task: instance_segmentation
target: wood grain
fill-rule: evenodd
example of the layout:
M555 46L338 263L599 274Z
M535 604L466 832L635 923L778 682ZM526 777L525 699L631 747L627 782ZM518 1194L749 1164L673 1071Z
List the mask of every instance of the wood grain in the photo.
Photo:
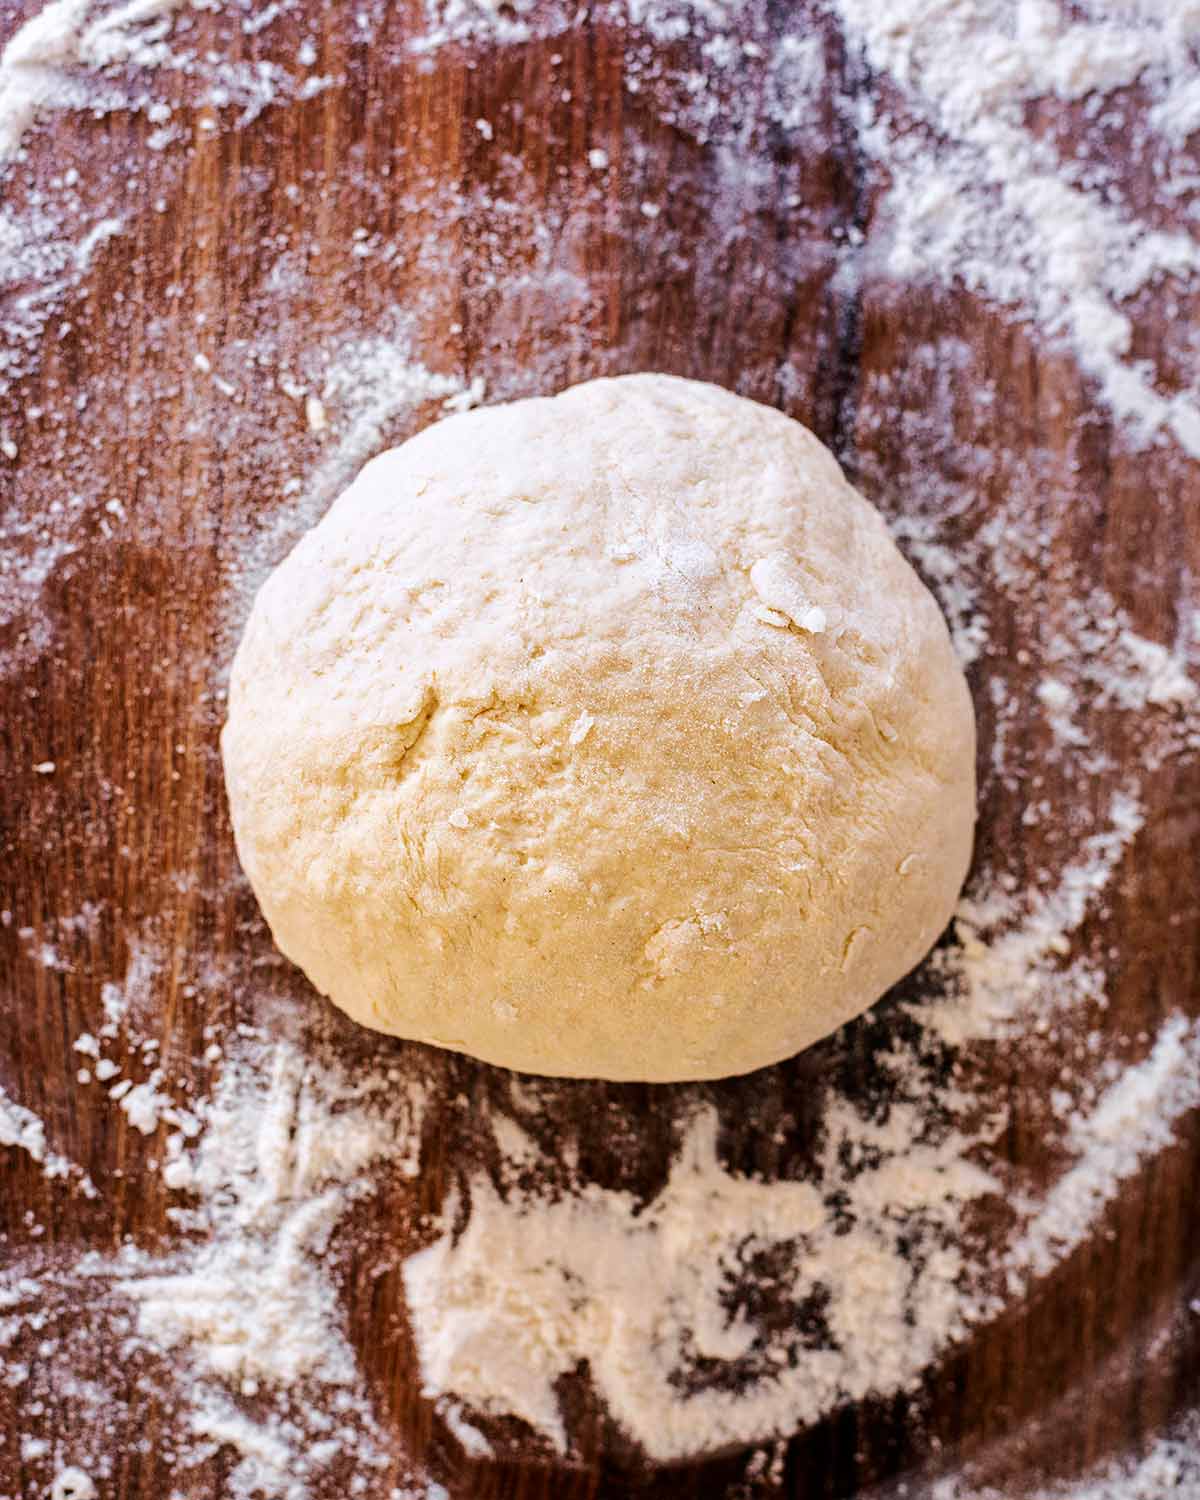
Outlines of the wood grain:
M75 1081L74 1037L102 1022L101 986L127 972L131 934L151 933L172 959L152 976L145 1015L174 1076L209 1091L208 1041L251 1019L250 989L311 1020L310 1042L365 1070L384 1058L432 1085L422 1178L380 1194L332 1247L354 1347L398 1450L463 1497L777 1496L919 1495L951 1463L1012 1494L1150 1441L1200 1397L1200 1322L1186 1310L1200 1292L1199 1136L1194 1121L1120 1195L1085 1246L938 1365L913 1395L846 1408L790 1441L776 1470L755 1478L740 1454L660 1473L645 1466L579 1382L565 1395L586 1433L585 1461L562 1467L532 1446L522 1459L470 1463L420 1395L398 1268L449 1185L489 1158L479 1116L510 1095L507 1075L469 1061L362 1035L318 1003L280 961L236 867L217 758L221 675L237 629L228 580L288 539L268 529L290 475L315 471L326 450L273 375L311 350L404 325L423 362L513 397L599 374L650 368L709 379L786 409L834 447L863 491L891 514L930 518L944 547L967 549L1003 503L1054 520L1054 544L1029 563L1036 585L1021 602L983 580L989 644L971 672L982 726L979 858L1027 884L1055 865L1144 750L1137 723L1108 714L1095 719L1113 767L1088 774L1052 755L1044 720L1033 713L1007 722L1012 777L993 773L994 673L1029 701L1080 574L1103 582L1149 639L1174 640L1200 568L1198 469L1167 448L1128 453L1069 354L965 292L896 287L877 268L879 171L859 157L850 117L871 84L819 6L809 7L830 80L817 117L799 142L771 116L766 73L751 61L714 81L716 119L706 132L682 114L678 84L691 42L639 43L600 9L557 35L515 46L451 45L425 57L405 48L420 19L411 5L389 7L367 46L348 8L306 2L260 36L215 13L190 13L195 43L241 59L291 55L311 35L331 87L228 129L178 81L180 140L156 152L143 113L59 114L41 126L3 190L18 213L66 162L80 163L97 194L125 168L143 181L141 207L94 260L0 408L21 460L0 473L8 504L24 513L82 493L81 545L57 559L29 614L5 618L0 686L0 997L0 1084L45 1119L49 1139L103 1187L94 1201L13 1150L0 1155L1 1256L170 1244L169 1197L151 1163L163 1149ZM1171 1011L1200 1005L1200 773L1194 753L1142 770L1146 823L1082 940L1108 985L1104 1028L1117 1055L1143 1056L1138 1039ZM833 1072L868 1095L901 999L922 993L922 975L838 1038L764 1074L686 1092L719 1104L726 1157L738 1170L784 1171L811 1150L823 1081ZM665 1179L682 1090L599 1084L544 1085L543 1143L574 1135L591 1179L648 1194ZM178 1473L163 1375L149 1355L98 1335L89 1358L114 1390L106 1500L226 1494L228 1455ZM1047 1181L1058 1164L1043 1142L1052 1067L1014 1050L967 1057L961 1066L1011 1111L1000 1157ZM20 1458L19 1433L63 1444L86 1415L72 1391L37 1383L0 1391L0 1496L43 1494L45 1470ZM1172 361L1174 329L1139 318L1139 351ZM235 400L195 369L195 353L225 352ZM837 247L849 233L863 237L859 275L839 279ZM437 414L430 404L380 433L380 447ZM1034 827L1022 823L1034 781L1054 812ZM57 945L60 967L30 960L44 941ZM769 36L780 7L763 5L753 24ZM24 10L3 6L0 36L12 35ZM1065 108L1046 131L1083 128ZM88 910L92 917L68 931L55 919ZM359 259L358 242L392 247Z

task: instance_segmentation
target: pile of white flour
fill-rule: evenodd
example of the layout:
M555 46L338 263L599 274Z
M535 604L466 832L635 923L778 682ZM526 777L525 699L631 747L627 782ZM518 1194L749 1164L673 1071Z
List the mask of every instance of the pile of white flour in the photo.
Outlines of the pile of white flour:
M646 1202L586 1174L569 1138L547 1157L537 1131L569 1086L526 1080L481 1118L496 1155L403 1240L415 1253L374 1246L371 1275L401 1280L425 1392L465 1452L572 1454L578 1440L561 1393L580 1373L613 1422L655 1461L768 1443L851 1402L913 1389L938 1359L1089 1241L1122 1187L1177 1139L1200 1102L1200 1021L1173 1011L1135 1037L1107 1024L1107 967L1125 856L1151 829L1165 781L1200 755L1200 606L1181 598L1172 639L1143 634L1135 606L1054 553L1055 517L1003 503L966 537L952 524L975 505L998 453L948 450L956 350L950 338L929 347L929 411L904 417L916 468L895 533L941 598L964 660L976 662L993 737L982 793L1030 827L1061 828L1060 856L1030 873L1000 847L984 853L953 929L872 1057L884 1083L865 1093L831 1083L804 1163L769 1181L731 1166L719 1090L673 1090L677 1144L664 1183ZM167 1392L170 1459L183 1495L194 1466L218 1458L229 1495L429 1497L445 1493L398 1453L347 1330L359 1205L378 1196L412 1205L430 1096L405 1067L358 1075L308 1034L267 967L220 968L197 941L181 961L163 913L127 933L128 972L102 975L97 1012L71 1041L80 1106L135 1134L128 1181L92 1182L6 1075L0 1081L0 1153L46 1176L60 1224L76 1211L113 1217L130 1189L162 1204L164 1235L104 1254L51 1245L33 1215L0 1270L0 1383L22 1415L14 1442L24 1475L58 1500L115 1495L138 1432L137 1386ZM871 188L862 218L831 245L840 295L882 284L975 301L1087 382L1117 453L1168 468L1200 456L1200 407L1179 376L1200 254L1191 236L1165 228L1086 131L1068 152L1048 119L1131 132L1180 223L1200 210L1200 182L1183 166L1200 121L1200 5L1184 0L1072 5L1051 0L839 0L781 23L764 0L604 0L594 20L622 37L627 88L706 152L723 203L743 205L774 167L730 100L762 97L775 137L802 152L827 125L822 102L832 89ZM154 383L134 370L33 415L14 398L70 325L97 260L122 255L172 202L194 153L346 84L291 3L50 0L0 54L0 166L18 188L0 206L0 495L0 670L16 678L63 648L43 601L90 545L175 546L148 506L111 493L95 457L97 413L120 401L153 437ZM444 358L459 312L442 289L463 207L431 208L410 183L399 205L424 227L395 237L347 226L346 245L282 244L256 294L261 337L223 339L201 311L175 354L174 386L270 478L279 502L221 539L226 633L204 663L197 733L212 738L230 648L260 577L378 447L447 409L523 393L562 372L519 365L503 350L469 378ZM569 326L605 305L565 226L535 225L509 260L501 243L480 250L480 297ZM447 52L548 45L580 24L573 4L431 0L404 46L430 68ZM1044 1125L1057 1175L1025 1181L995 1143L1008 1122L994 1078L1058 1060ZM1168 1489L1200 1495L1196 1434L1188 1429L1069 1492L1089 1500L1157 1500ZM85 969L96 925L116 916L99 902L53 914L0 911L32 974ZM302 297L310 262L335 248L398 296L384 311L309 330ZM151 134L136 161L98 139L96 162L46 164L56 116L144 117ZM1039 623L1037 676L1003 657L995 614L1039 611L1050 556L1058 591ZM175 1056L159 1014L168 976L187 1004L213 1018L201 1058ZM54 427L55 475L21 469L26 423ZM526 188L515 165L510 198L481 188L474 208L517 226ZM356 9L355 37L380 48L388 8L374 0ZM588 150L588 179L602 185L619 166L620 138ZM1011 748L1015 723L1038 725L1045 759L1032 769ZM638 191L636 219L665 234L671 204ZM51 795L72 767L49 749L32 769ZM955 1476L940 1481L943 1500L986 1500L991 1493ZM907 490L863 459L867 493ZM1145 310L1167 331L1152 354L1138 338ZM862 410L890 410L883 377L860 395ZM1032 453L1022 474L1052 475L1049 458ZM786 362L775 377L781 401L796 391ZM977 407L996 396L971 375ZM47 1426L65 1400L76 1421ZM200 305L181 271L180 304ZM501 127L477 122L480 150Z

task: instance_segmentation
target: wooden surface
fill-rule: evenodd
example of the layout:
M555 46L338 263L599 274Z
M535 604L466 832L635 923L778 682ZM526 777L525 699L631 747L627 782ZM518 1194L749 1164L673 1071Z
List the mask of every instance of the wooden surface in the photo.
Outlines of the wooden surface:
M179 139L155 152L144 114L60 114L41 126L3 191L18 209L67 162L79 162L98 211L119 167L140 175L124 233L101 246L0 409L21 456L0 482L22 513L85 493L78 548L60 557L28 611L3 626L9 669L0 684L0 906L0 1084L45 1119L49 1139L104 1188L93 1202L13 1150L0 1154L0 1204L9 1255L169 1243L168 1196L150 1162L162 1152L94 1094L75 1087L74 1037L101 1024L101 985L127 972L130 933L152 929L174 957L155 977L147 1013L175 1075L209 1090L208 1040L249 1017L248 980L307 1006L304 981L280 965L236 866L217 757L220 673L234 641L229 577L288 541L266 528L290 477L317 469L325 442L250 349L301 367L305 351L406 324L413 350L430 369L486 380L489 397L545 392L590 375L648 368L707 378L792 412L837 450L853 479L888 512L927 516L952 552L973 540L1003 499L1055 520L1054 545L1030 564L1037 587L1020 603L982 580L991 636L971 674L982 725L979 858L1030 878L1079 836L1073 809L1100 806L1142 751L1136 722L1103 719L1113 771L1051 758L1044 719L1021 713L1007 723L1010 778L993 773L993 676L1030 702L1050 621L1060 618L1080 574L1101 579L1147 638L1171 641L1200 569L1198 469L1168 447L1126 452L1069 353L963 291L896 287L865 257L857 284L837 280L835 247L851 229L871 240L881 179L856 153L846 111L864 86L831 23L812 9L831 78L820 117L800 140L771 122L763 73L748 63L713 84L728 95L710 141L669 117L690 42L660 43L651 67L621 27L597 15L547 40L405 52L414 12L397 4L362 45L348 7L304 5L259 36L206 11L191 14L192 35L228 55L289 57L310 34L331 87L214 132L180 77ZM351 1336L385 1427L456 1496L798 1495L925 1494L933 1476L964 1459L1008 1495L1148 1442L1200 1397L1200 1321L1186 1309L1200 1289L1196 1122L1122 1190L1085 1246L946 1357L911 1396L850 1407L794 1438L775 1477L751 1479L738 1455L655 1475L594 1413L586 1462L470 1463L419 1395L398 1267L416 1222L484 1152L465 1101L505 1100L509 1081L495 1069L358 1034L313 1000L314 1033L349 1062L373 1067L380 1055L434 1084L423 1173L415 1187L368 1203L339 1254ZM1107 1032L1130 1043L1175 1007L1196 1010L1200 951L1200 776L1194 755L1176 755L1142 776L1146 824L1080 942L1108 972ZM572 1129L593 1179L645 1191L663 1180L677 1100L672 1089L576 1084L547 1088L546 1140ZM830 1068L867 1091L894 1012L886 1004L843 1036L765 1074L712 1087L737 1167L769 1166L766 1122L786 1110L799 1140ZM101 1493L134 1500L225 1495L227 1457L177 1474L151 1368L97 1337L96 1365L127 1370L110 1418L118 1476ZM985 1051L963 1063L1012 1113L997 1154L1035 1174L1055 1168L1040 1139L1052 1067L1015 1049ZM36 1411L0 1391L0 1428L59 1440L80 1418L70 1390L42 1390ZM45 1471L0 1448L0 1495L41 1495ZM1033 828L1021 824L1033 775L1055 813ZM20 928L58 944L60 966L34 962ZM437 414L430 403L382 430L380 447ZM226 965L222 987L197 985L195 954ZM1143 318L1138 351L1151 358L1171 331ZM193 362L221 350L229 398ZM53 920L90 904L95 918L68 932ZM23 11L0 6L0 36L13 32ZM756 171L729 166L731 139ZM588 167L593 148L609 153L607 172ZM357 258L360 241L393 250ZM635 62L640 91L621 87Z

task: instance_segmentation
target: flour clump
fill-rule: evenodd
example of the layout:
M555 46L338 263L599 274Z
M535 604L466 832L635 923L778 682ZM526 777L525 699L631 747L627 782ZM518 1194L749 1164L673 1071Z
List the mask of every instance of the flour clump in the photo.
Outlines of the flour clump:
M796 421L714 387L653 374L587 382L557 396L455 415L373 461L261 588L234 663L223 749L238 852L279 945L322 991L362 1024L538 1074L673 1081L742 1073L792 1054L863 1010L922 958L948 919L969 863L974 817L974 723L969 694L936 603L826 449Z

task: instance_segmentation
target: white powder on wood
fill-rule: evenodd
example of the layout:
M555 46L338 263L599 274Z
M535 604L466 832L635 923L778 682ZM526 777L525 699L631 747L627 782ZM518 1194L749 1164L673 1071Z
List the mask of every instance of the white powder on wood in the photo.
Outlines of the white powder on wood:
M1177 1120L1200 1105L1200 1025L1176 1014L1163 1025L1145 1062L1128 1069L1089 1113L1070 1116L1064 1144L1078 1159L1059 1179L1006 1254L1010 1289L1017 1292L1029 1275L1045 1274L1062 1258L1082 1244L1101 1211L1117 1196L1121 1184L1136 1173L1145 1160L1173 1143Z
M935 135L933 141L883 104L864 130L864 139L892 177L887 202L894 237L887 269L900 280L944 277L1032 316L1049 334L1066 339L1131 438L1144 441L1166 429L1191 456L1200 456L1200 407L1186 394L1162 395L1132 355L1133 324L1122 303L1154 280L1194 275L1200 264L1200 250L1188 235L1154 232L1112 206L1024 125L1026 103L1048 95L1071 101L1089 92L1103 93L1153 75L1168 102L1180 88L1194 89L1191 58L1175 30L1069 20L1053 0L1028 0L1015 12L1001 0L979 0L948 6L941 0L836 0L835 9L875 73L901 90L907 109Z
M0 1148L9 1147L23 1152L42 1168L43 1175L48 1179L72 1179L88 1197L97 1197L97 1191L91 1180L78 1165L63 1155L48 1148L44 1122L35 1112L16 1102L0 1086Z
M834 1092L824 1105L818 1159L797 1181L748 1179L724 1164L712 1109L690 1113L666 1186L647 1203L580 1178L551 1193L537 1142L506 1114L491 1120L500 1167L472 1178L404 1269L423 1377L453 1435L473 1457L495 1443L488 1419L515 1415L560 1452L575 1443L554 1382L582 1368L618 1423L653 1456L675 1457L788 1432L849 1400L910 1387L950 1344L997 1309L987 1275L1008 1274L1013 1296L1085 1242L1121 1185L1166 1146L1200 1094L1197 1028L1172 1016L1141 1061L1113 1079L1102 1052L1055 1096L1066 1169L1043 1192L1023 1193L991 1143L1004 1118L997 1102L945 1082L941 1047L1020 1047L1030 1035L1100 1024L1105 976L1077 947L1153 802L1141 783L1108 780L1101 819L1079 829L1071 855L1023 889L984 869L960 911L954 941L928 971L949 993L910 1008L920 1033L881 1060L893 1079L883 1117ZM231 1450L230 1496L316 1494L352 1448L355 1492L376 1494L386 1449L346 1336L335 1276L336 1242L382 1174L414 1172L422 1105L419 1090L389 1102L298 1046L224 1033L208 1050L224 1066L212 1098L184 1106L182 1080L135 1054L161 969L173 960L152 926L132 936L128 973L102 988L102 1011L75 1043L100 1081L122 1080L93 1105L150 1137L180 1236L170 1247L78 1262L75 1305L134 1320L119 1335L169 1361L180 1409L175 1441L184 1457ZM1050 95L1074 109L1136 84L1151 101L1143 127L1179 154L1200 115L1190 51L1200 34L1200 8L1172 0L1075 8L981 0L833 0L848 52L872 69L871 94L841 104L884 189L885 257L855 228L836 244L840 292L869 275L966 288L1073 355L1116 421L1118 447L1169 437L1183 452L1200 452L1200 410L1133 348L1133 297L1162 306L1194 279L1200 256L1188 238L1151 229L1104 174L1062 156L1027 125L1027 107ZM172 28L190 9L166 0L111 5L54 0L15 34L0 58L0 163L13 160L52 111L131 111L156 126L143 186L113 176L106 201L83 203L71 182L0 216L0 290L8 291L0 387L32 368L66 297L122 236L135 236L192 130L241 131L268 105L309 99L338 80L195 49ZM317 452L281 483L286 500L264 532L239 538L227 608L236 629L249 587L378 447L424 416L481 400L483 384L443 370L420 336L422 308L377 327L280 340L293 364L277 380ZM1050 623L1035 702L1021 702L990 656L997 775L1007 776L1005 722L1043 715L1058 765L1079 769L1106 714L1143 747L1145 771L1197 747L1197 616L1185 615L1177 640L1153 641L1090 579L1069 579L1075 607ZM828 54L822 35L787 25L770 36L741 0L639 0L604 11L625 42L627 88L660 87L676 128L723 143L714 170L740 182L764 168L721 100L731 79L762 90L774 128L814 140L823 130ZM988 654L990 594L1020 601L1046 564L1050 532L1011 514L951 545L937 510L897 518L896 533L938 590L965 661ZM104 538L138 518L98 491L53 512L35 486L34 505L5 510L1 624L29 615L22 661L46 654L55 641L33 606L99 525ZM412 51L542 41L575 25L576 6L430 0ZM271 383L254 350L215 346L208 330L180 358L252 444L266 422L241 401ZM0 1346L40 1340L38 1360L68 1377L70 1335L48 1336L55 1283L4 1272ZM547 233L532 264L488 262L489 288L520 308L532 289L586 309L594 289ZM0 1141L63 1177L40 1119L0 1098ZM53 973L74 963L70 918L30 939L25 959ZM1012 1232L985 1246L972 1237L972 1205L1002 1196L1015 1207ZM1102 1477L1088 1497L1160 1496L1176 1453L1167 1447L1128 1491ZM306 280L302 250L282 249L263 295L283 309ZM656 233L669 232L670 197L630 176L626 185ZM352 254L394 269L405 248L362 230ZM633 169L619 140L589 150L590 175ZM783 623L805 608L768 568L762 583ZM243 37L268 37L281 7L265 6L240 21ZM24 1351L0 1364L0 1378L24 1390L32 1367ZM753 1293L786 1312L782 1334L747 1311ZM53 1482L45 1437L29 1433L31 1461ZM489 370L502 394L537 373ZM953 360L952 340L926 350L934 372ZM0 451L11 464L25 451L5 426ZM691 49L682 72L653 44ZM357 23L368 47L377 9L366 4ZM488 122L499 155L506 127L498 111ZM505 223L515 206L498 198L485 206ZM1026 810L1043 819L1055 811L1042 795ZM578 739L604 727L583 713ZM783 1275L760 1269L776 1253Z
M70 1466L58 1472L53 1482L51 1493L51 1500L97 1500L98 1493L94 1482L88 1473L75 1466Z
M137 1306L137 1333L159 1351L176 1352L192 1375L181 1380L190 1431L239 1454L233 1494L275 1490L300 1500L327 1461L343 1451L344 1438L324 1452L321 1413L341 1409L358 1430L359 1462L384 1463L386 1453L364 1400L356 1361L345 1338L336 1290L324 1261L331 1237L355 1204L374 1190L373 1168L386 1162L406 1176L414 1175L424 1095L419 1085L380 1075L358 1085L282 1042L270 1049L255 1043L225 1064L216 1093L204 1110L204 1130L193 1149L181 1133L170 1137L163 1179L175 1192L191 1194L199 1205L187 1222L204 1237L192 1247L167 1256L131 1255L113 1270L112 1288ZM310 1397L309 1421L257 1416L239 1404L236 1396L309 1386L327 1393Z
M35 1113L12 1100L0 1089L0 1146L15 1147L27 1153L35 1162L46 1163L47 1156L44 1123Z
M704 1434L699 1441L752 1440L772 1430L742 1432L746 1410L738 1398L717 1390L681 1402L670 1387L673 1371L698 1357L734 1360L750 1355L755 1329L728 1317L719 1294L747 1251L814 1233L825 1219L818 1193L806 1184L763 1184L721 1173L715 1153L716 1115L705 1111L690 1128L664 1191L639 1216L631 1195L591 1189L555 1201L500 1199L485 1176L473 1179L467 1227L455 1243L447 1236L405 1263L405 1283L422 1354L422 1373L430 1394L450 1390L484 1410L516 1414L565 1452L568 1445L554 1383L585 1358L609 1410L656 1458L694 1451L685 1434ZM783 1408L791 1412L790 1393L780 1391Z
M1081 1481L1042 1485L1022 1491L1021 1500L1200 1500L1200 1419L1194 1414L1184 1419L1170 1435L1157 1440L1142 1457L1110 1460ZM975 1485L956 1476L937 1481L930 1491L929 1500L1012 1500L1012 1489L998 1489L991 1485Z
M921 1019L944 1040L955 1043L1003 1034L1029 1025L1033 1014L1043 1021L1072 997L1071 974L1061 961L1071 953L1070 936L1079 928L1096 898L1104 891L1126 847L1142 827L1143 814L1132 792L1116 793L1109 808L1109 825L1085 840L1081 858L1067 866L1050 892L1032 891L1016 896L998 887L984 899L969 895L960 903L954 924L957 946L935 953L932 965L948 976L953 989L947 1001L921 1007Z

